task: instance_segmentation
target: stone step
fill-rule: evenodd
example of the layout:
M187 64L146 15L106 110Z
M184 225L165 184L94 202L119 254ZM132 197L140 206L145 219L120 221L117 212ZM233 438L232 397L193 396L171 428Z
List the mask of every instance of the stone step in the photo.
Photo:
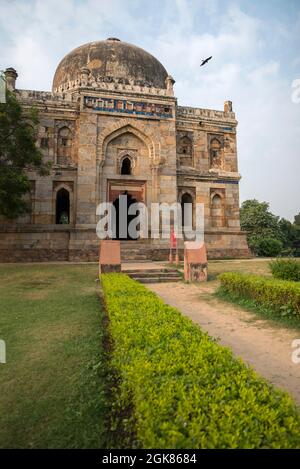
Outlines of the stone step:
M155 252L163 246L165 248L168 246L164 246L164 243L160 243L153 245L152 239L148 238L147 239L135 240L121 240L120 246L121 248L121 256L122 262L133 261L142 261L153 260L156 255ZM168 255L163 253L162 258L166 260L168 259Z
M120 245L121 249L121 256L122 262L135 261L159 260L167 262L169 255L169 244L162 241L158 243L153 243L152 240L146 239L145 240L135 241L121 241ZM179 245L179 254L181 255L182 250Z
M159 268L154 268L150 269L125 269L121 271L128 275L133 279L142 283L152 283L171 282L175 282L180 281L182 277L179 272L175 269Z
M146 267L147 268L135 269L123 269L122 272L129 274L151 273L160 274L174 274L172 273L178 274L178 273L177 269L161 268L150 268L150 269Z
M126 261L131 260L135 261L136 260L149 260L149 256L146 254L144 249L131 249L127 248L123 250L121 250L121 257L122 261Z
M146 261L151 259L146 256L136 255L128 255L130 256L126 256L126 258L122 257L122 262L129 262Z
M150 278L154 278L158 277L161 278L166 277L171 278L181 278L180 274L176 273L170 273L162 274L155 272L147 272L143 271L145 272L133 273L122 272L130 276L132 278L136 278L134 279L147 277Z
M161 277L150 277L146 276L148 277L135 278L131 277L135 280L143 284L158 283L164 283L177 282L179 281L181 277L169 277L165 276Z

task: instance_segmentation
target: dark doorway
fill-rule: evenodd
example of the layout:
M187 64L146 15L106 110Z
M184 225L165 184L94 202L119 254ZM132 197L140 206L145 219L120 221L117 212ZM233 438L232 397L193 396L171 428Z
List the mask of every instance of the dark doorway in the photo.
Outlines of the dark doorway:
M182 216L182 228L186 227L188 229L192 229L193 222L192 217L193 219L193 200L192 196L188 193L184 193L182 196L181 200ZM191 211L188 209L188 205L186 204L191 204L192 209Z
M56 197L56 224L69 224L70 216L70 200L69 193L66 189L62 188L57 192Z
M121 169L121 174L124 175L131 175L131 162L130 158L126 157L125 157L122 162Z
M133 197L125 190L114 202L113 204L115 208L116 212L116 218L115 222L116 226L116 231L115 229L116 236L112 239L125 240L136 240L140 236L130 236L128 229L131 220L135 219L138 213L133 215L128 215L129 208L132 204L137 203L137 200ZM123 210L122 217L123 215L125 220L125 211L127 214L127 222L126 226L121 229L120 224L120 210ZM120 196L123 196L121 202Z

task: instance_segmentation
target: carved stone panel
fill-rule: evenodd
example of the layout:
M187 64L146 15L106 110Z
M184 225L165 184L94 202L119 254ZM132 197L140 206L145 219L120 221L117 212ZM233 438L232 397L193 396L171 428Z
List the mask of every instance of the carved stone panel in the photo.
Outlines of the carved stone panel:
M222 227L226 226L226 217L225 212L226 200L226 196L225 189L221 188L210 188L210 205L211 227Z
M194 141L193 136L193 132L187 131L179 131L176 136L177 154L177 160L179 166L187 166L189 167L194 166L193 156L194 152L193 149Z
M55 160L56 164L63 166L74 166L74 141L75 125L74 121L66 120L55 120L55 130L56 152L56 156Z
M208 134L208 147L210 167L212 169L223 169L224 165L224 136L221 134Z

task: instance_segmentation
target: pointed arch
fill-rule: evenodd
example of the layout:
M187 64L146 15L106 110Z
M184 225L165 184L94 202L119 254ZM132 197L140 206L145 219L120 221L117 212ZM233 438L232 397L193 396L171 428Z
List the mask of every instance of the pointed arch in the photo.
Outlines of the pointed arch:
M120 174L123 175L132 175L132 167L131 158L127 155L123 157L121 161L121 169Z
M67 164L71 158L72 147L73 139L73 134L69 126L65 125L59 128L57 132L57 164L63 164L61 165Z
M210 159L210 167L213 168L222 168L223 164L222 144L219 138L215 137L211 139L210 144L210 149L209 153Z
M56 209L55 218L56 224L69 224L70 220L70 193L67 189L63 188L60 188L56 193Z
M54 184L56 185L53 188L53 223L56 224L74 224L74 194L73 187L72 183L59 182ZM62 212L64 212L64 216L62 221L61 218Z
M226 224L225 213L225 193L222 192L217 190L213 191L215 190L211 191L210 201L210 205L211 225L213 227L219 227L217 228L224 227Z
M183 228L187 228L191 230L193 229L193 220L194 216L193 209L194 201L192 195L188 192L184 192L181 197L182 218L182 226Z
M134 125L130 122L130 119L122 119L122 120L108 128L104 130L101 134L99 138L98 144L99 152L99 159L103 161L105 160L107 146L112 140L121 135L125 133L131 133L137 136L140 140L144 142L148 149L149 153L149 158L151 162L155 162L158 158L158 153L152 140L144 131L142 127L139 123L135 122Z

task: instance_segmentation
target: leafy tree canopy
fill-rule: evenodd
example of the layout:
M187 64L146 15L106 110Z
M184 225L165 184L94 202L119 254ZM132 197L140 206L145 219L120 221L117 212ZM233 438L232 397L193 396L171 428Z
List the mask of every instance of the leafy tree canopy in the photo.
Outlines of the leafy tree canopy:
M247 231L247 237L249 246L252 251L258 255L272 256L280 254L285 255L291 254L298 255L300 244L300 227L296 223L297 215L294 224L284 218L280 218L272 213L267 202L260 202L255 199L250 200L246 200L242 205L240 213L241 222L241 226L243 230ZM300 213L299 215L299 223L300 221Z
M30 191L30 182L26 170L32 169L37 171L42 175L49 174L49 164L44 164L42 155L36 145L36 138L35 129L38 123L38 117L36 109L32 108L25 112L15 97L13 93L7 91L6 98L6 103L0 103L0 214L10 219L13 219L22 214L30 211L30 208L24 199L24 195Z
M248 231L251 236L262 236L260 235L275 237L273 238L280 239L281 234L279 226L279 218L270 212L269 208L269 204L266 202L260 202L255 199L250 200L246 200L242 205L240 214L241 218L241 225L242 229Z
M298 227L300 228L300 213L297 215L295 215L294 220L294 224Z

